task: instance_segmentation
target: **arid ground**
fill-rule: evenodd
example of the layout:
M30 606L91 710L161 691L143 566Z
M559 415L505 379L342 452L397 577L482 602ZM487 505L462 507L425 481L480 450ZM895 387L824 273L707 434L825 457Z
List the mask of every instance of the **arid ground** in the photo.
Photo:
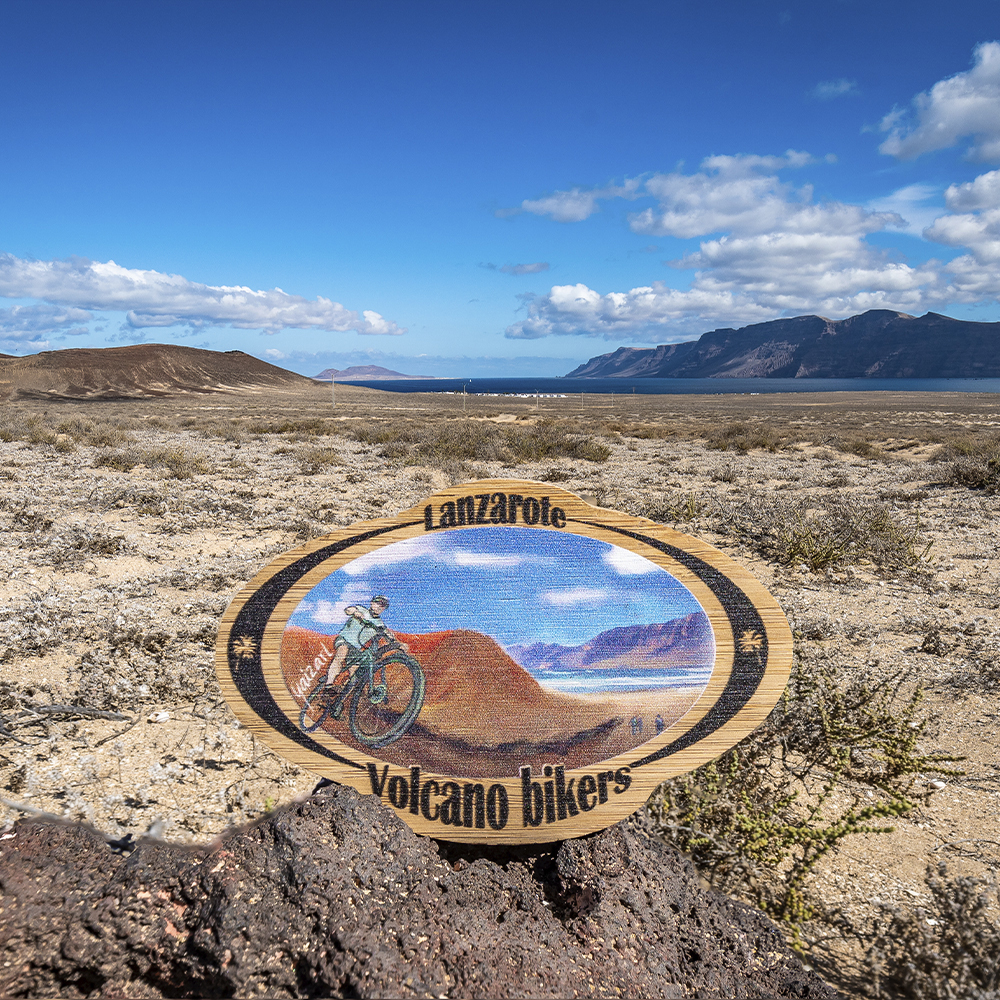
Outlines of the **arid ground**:
M816 866L807 891L862 927L887 905L917 906L927 899L924 869L944 858L958 874L991 875L1000 859L1000 753L997 748L1000 669L1000 501L983 448L1000 434L995 395L881 393L735 396L577 396L561 399L401 395L338 385L333 408L329 386L114 402L26 401L5 403L0 411L0 519L4 559L0 567L0 825L35 811L86 822L115 838L148 834L175 841L204 841L312 788L316 778L282 761L240 728L220 696L212 666L218 618L238 590L278 553L334 527L401 510L448 483L497 476L553 481L604 506L658 519L706 539L749 567L773 593L791 620L801 661L831 665L845 678L907 671L903 689L925 684L923 751L965 756L960 775L917 779L913 810L894 822L895 832L847 837ZM874 542L841 537L827 556L797 528L843 510L872 511L885 528ZM823 937L845 969L862 952L827 923L806 929L806 946ZM765 545L755 536L755 521L779 540Z

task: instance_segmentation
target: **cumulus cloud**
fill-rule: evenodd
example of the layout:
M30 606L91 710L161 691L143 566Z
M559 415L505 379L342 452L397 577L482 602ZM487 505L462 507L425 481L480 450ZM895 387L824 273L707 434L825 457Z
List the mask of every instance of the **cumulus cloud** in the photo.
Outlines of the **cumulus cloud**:
M836 317L872 308L917 309L952 292L935 261L916 267L894 260L868 243L865 237L888 227L907 228L908 222L897 212L832 201L815 202L811 186L797 187L781 180L775 171L798 168L813 160L807 153L789 151L782 156L717 156L706 159L695 174L655 174L646 179L644 191L658 199L658 205L630 216L633 231L684 238L715 236L701 242L698 249L668 264L695 272L689 288L681 290L659 281L624 292L601 293L582 284L553 286L547 296L524 296L527 317L507 328L508 338L533 339L562 333L663 343L682 340L718 325L740 325L767 320L785 313L815 312ZM928 191L907 191L912 203Z
M879 148L882 153L906 160L913 159L927 152L954 146L963 138L974 139L967 153L972 160L1000 161L1000 41L980 43L974 50L972 68L938 82L928 91L914 96L910 110L896 108L882 119L881 130L889 134Z
M811 96L820 100L830 100L838 97L859 94L856 80L838 79L819 82L811 92Z
M645 557L617 546L612 546L602 556L602 561L619 574L627 576L644 575L662 570L660 567Z
M79 325L88 322L94 317L88 311L72 307L66 308L48 305L32 305L0 310L0 346L14 351L29 348L33 351L43 350L50 346L50 338L58 340L65 337L86 334L88 329Z
M976 177L973 181L949 187L945 192L945 203L950 213L937 219L924 232L925 237L949 246L967 248L968 252L953 259L945 267L961 301L977 302L987 298L1000 299L1000 206L1000 171L994 170Z
M732 322L749 323L772 318L773 310L759 306L746 296L669 288L661 281L649 286L636 287L627 292L611 292L603 295L583 284L553 286L547 296L525 296L527 318L508 327L504 335L512 339L538 339L553 335L585 335L609 339L629 339L662 343L688 339L694 333L703 332L709 326Z
M646 181L645 190L659 202L658 206L631 215L629 220L632 231L642 234L688 238L719 232L747 233L832 231L862 233L876 230L895 220L868 212L859 206L839 203L814 204L811 185L796 188L780 179L775 171L804 166L813 161L809 154L790 150L782 157L745 156L713 156L704 160L699 171L689 175L679 173L655 174Z
M363 334L400 334L406 331L370 309L358 313L322 296L312 300L276 289L261 291L242 286L213 286L194 282L184 277L147 270L124 268L112 261L102 263L79 258L45 261L24 260L9 254L0 254L0 296L38 299L51 304L82 309L107 309L127 312L127 324L135 329L184 325L195 328L209 325L261 330L272 334L288 328L340 332L353 330Z

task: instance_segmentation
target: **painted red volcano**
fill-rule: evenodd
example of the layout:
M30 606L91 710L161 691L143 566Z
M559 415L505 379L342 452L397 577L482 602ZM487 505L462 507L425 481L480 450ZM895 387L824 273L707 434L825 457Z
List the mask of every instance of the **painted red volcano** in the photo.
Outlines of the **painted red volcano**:
M479 777L516 776L521 765L540 766L545 763L563 763L572 768L611 758L643 743L656 734L656 717L668 728L696 701L700 689L684 688L623 694L569 695L543 687L490 637L467 629L417 635L395 633L424 671L426 683L425 700L416 721L404 736L375 753L381 759L404 766L418 764L429 770ZM286 684L299 705L332 658L333 637L289 625L283 636L281 662ZM371 753L354 740L345 721L328 719L321 728L337 739L363 752Z

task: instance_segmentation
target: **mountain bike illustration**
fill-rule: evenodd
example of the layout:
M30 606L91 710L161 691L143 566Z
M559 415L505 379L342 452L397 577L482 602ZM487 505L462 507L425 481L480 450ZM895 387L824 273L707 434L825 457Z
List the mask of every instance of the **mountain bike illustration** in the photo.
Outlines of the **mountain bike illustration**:
M426 683L424 672L417 660L406 652L397 640L381 627L377 634L359 649L353 650L345 658L344 667L330 686L322 676L305 698L300 713L300 728L306 732L315 732L329 717L340 719L347 707L350 730L355 739L366 746L377 749L396 741L407 732L417 717L423 705Z

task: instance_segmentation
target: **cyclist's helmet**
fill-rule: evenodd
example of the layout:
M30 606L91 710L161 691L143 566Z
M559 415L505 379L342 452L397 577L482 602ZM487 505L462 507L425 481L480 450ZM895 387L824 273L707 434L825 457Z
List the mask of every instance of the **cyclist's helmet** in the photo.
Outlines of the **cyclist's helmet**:
M390 602L389 602L388 598L383 595L376 595L371 598L371 603L377 603L381 604L384 608L388 608Z

